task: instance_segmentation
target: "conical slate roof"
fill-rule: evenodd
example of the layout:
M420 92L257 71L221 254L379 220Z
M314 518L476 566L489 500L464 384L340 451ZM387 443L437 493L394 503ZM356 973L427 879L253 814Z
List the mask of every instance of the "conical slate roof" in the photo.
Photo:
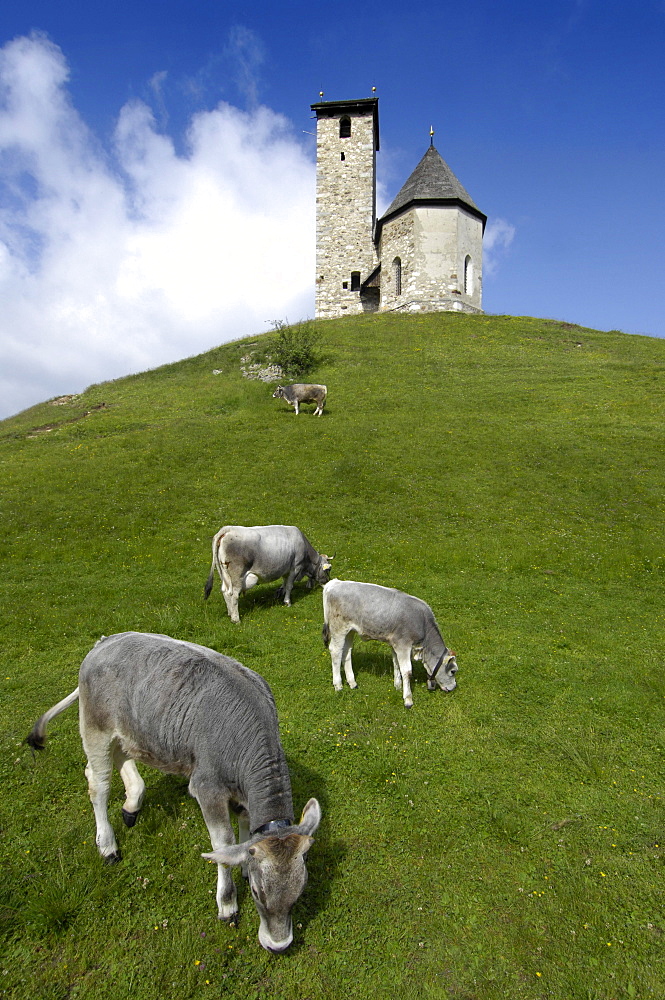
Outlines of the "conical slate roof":
M487 217L481 212L433 145L430 145L422 159L379 221L379 225L402 212L413 204L439 205L444 204L457 204L464 207L481 220L484 227Z

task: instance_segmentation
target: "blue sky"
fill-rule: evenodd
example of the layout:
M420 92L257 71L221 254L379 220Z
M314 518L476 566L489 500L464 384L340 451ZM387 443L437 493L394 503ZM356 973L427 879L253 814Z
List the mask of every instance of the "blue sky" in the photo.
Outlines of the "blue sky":
M665 1L564 0L548 5L521 2L418 3L249 5L173 0L114 3L23 0L0 9L0 418L50 396L79 391L86 385L197 353L222 341L267 330L275 319L297 320L313 313L314 229L314 126L308 106L317 101L370 96L373 85L380 100L381 151L377 159L381 201L386 206L427 149L432 124L436 146L487 218L483 307L490 313L548 317L600 328L665 337L664 97Z

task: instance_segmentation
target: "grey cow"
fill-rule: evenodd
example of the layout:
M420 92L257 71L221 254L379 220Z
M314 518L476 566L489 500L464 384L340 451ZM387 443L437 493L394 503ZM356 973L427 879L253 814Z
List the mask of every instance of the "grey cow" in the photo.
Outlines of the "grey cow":
M276 593L288 607L291 602L291 592L294 584L307 576L310 589L316 584L325 584L329 579L332 557L317 552L299 528L285 525L241 526L223 526L212 539L212 564L204 593L207 600L212 589L215 568L220 576L222 592L232 621L239 622L238 597L261 580L269 582L283 577L283 583Z
M273 394L273 398L284 398L288 403L294 407L297 416L299 412L299 404L304 403L316 403L316 408L313 415L322 415L327 396L327 386L318 384L307 384L297 383L289 386L278 386Z
M445 691L452 691L456 685L455 675L458 669L455 654L446 647L431 609L424 601L401 591L374 584L333 579L326 584L323 590L324 623L323 639L331 654L334 687L338 691L342 689L341 668L343 664L347 682L351 688L357 687L352 665L352 649L354 633L360 634L362 638L384 641L391 645L393 652L394 684L396 689L403 689L404 704L409 709L413 704L411 687L412 659L422 660L428 674L428 690L435 690L436 684Z
M235 660L206 647L162 635L128 632L102 638L83 659L77 689L41 716L26 739L33 748L44 748L48 722L79 699L80 733L88 762L85 771L96 820L96 843L101 856L109 862L119 860L119 849L106 812L113 764L118 768L127 793L122 813L126 826L134 826L146 788L134 761L189 778L189 792L199 802L214 850L202 857L218 863L217 904L220 919L233 922L237 913L236 887L227 866L243 865L260 919L259 942L273 953L286 950L293 938L291 910L307 882L305 856L321 818L320 806L314 797L307 802L299 824L295 825L289 774L279 735L276 707L269 686L262 677ZM237 812L240 843L236 845L228 808Z

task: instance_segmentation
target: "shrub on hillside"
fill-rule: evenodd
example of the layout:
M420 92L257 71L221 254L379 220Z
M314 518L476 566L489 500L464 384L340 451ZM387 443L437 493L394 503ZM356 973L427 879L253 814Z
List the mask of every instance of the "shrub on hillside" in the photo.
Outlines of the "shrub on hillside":
M285 376L292 379L299 379L309 374L319 361L318 347L320 342L320 334L312 322L303 321L293 325L289 325L285 322L279 320L272 323L277 335L272 340L270 352L271 361L280 367Z

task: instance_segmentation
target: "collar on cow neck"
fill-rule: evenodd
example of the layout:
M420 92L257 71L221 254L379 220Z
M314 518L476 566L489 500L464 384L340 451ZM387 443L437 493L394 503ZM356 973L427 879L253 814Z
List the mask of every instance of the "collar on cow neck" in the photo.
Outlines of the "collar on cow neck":
M292 821L288 819L276 819L269 822L252 831L252 835L258 834L267 835L276 832L292 825Z
M429 680L432 681L435 679L438 672L440 668L447 653L450 655L448 650L444 648L444 651L438 661L436 665L429 676Z

